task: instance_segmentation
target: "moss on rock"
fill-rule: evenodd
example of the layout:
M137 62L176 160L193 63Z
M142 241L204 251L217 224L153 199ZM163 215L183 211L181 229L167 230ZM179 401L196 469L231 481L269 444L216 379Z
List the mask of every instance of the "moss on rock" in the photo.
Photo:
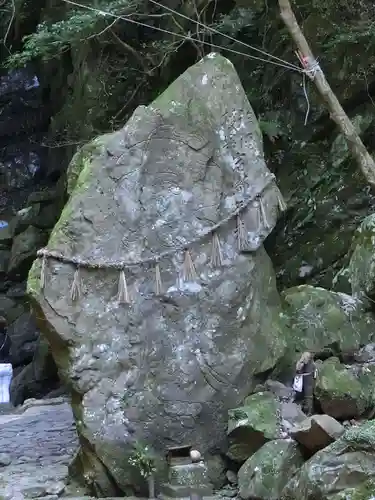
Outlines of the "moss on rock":
M303 458L296 442L289 440L283 440L279 439L266 443L245 462L240 469L238 475L238 481L240 497L245 500L256 498L260 500L279 500L283 489L289 480L303 464Z
M351 371L341 365L339 359L335 358L330 358L319 367L318 372L315 389L315 395L321 405L323 412L335 418L341 419L354 418L360 416L366 409L368 405L369 399L364 387Z
M252 395L246 398L243 406L229 411L228 414L229 419L227 433L229 437L229 448L227 454L231 459L239 462L243 462L256 451L266 442L280 437L281 432L279 400L270 392L261 392Z
M282 294L283 305L293 336L289 346L294 344L296 351L308 351L318 352L327 347L334 347L338 352L354 349L371 341L372 334L375 330L375 323L373 317L369 314L364 312L363 303L358 299L346 294L333 292L317 287L302 285L285 290Z
M369 480L355 488L348 488L341 492L329 497L329 500L370 500L374 498L375 484L375 480Z
M288 483L284 489L281 496L282 500L321 499L333 499L368 500L372 497L366 496L369 489L375 480L375 419L349 429L335 442L316 454L304 464ZM347 496L343 496L346 492Z

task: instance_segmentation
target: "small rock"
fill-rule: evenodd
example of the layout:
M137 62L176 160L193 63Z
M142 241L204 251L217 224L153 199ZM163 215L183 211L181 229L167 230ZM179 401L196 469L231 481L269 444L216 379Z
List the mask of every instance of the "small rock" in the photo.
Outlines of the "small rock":
M345 429L342 425L333 418L328 415L315 415L308 418L290 431L291 436L309 451L313 454L327 446L340 437L344 433Z
M234 471L228 470L227 469L226 475L228 482L234 485L237 485L238 481L237 475Z
M35 218L39 213L40 205L36 204L35 205L26 207L18 211L11 221L10 226L14 236L15 236L26 230L28 226L32 225Z
M233 498L237 496L238 492L237 488L230 487L226 487L219 491L220 496L228 498Z
M59 496L64 492L65 488L65 483L62 481L57 481L57 482L49 484L46 488L46 493L49 495L55 495Z
M11 457L8 454L4 453L0 453L0 467L2 467L10 465L12 461Z
M47 492L45 486L41 485L29 485L31 486L27 486L22 489L22 494L23 494L25 498L30 499L39 498L45 496Z

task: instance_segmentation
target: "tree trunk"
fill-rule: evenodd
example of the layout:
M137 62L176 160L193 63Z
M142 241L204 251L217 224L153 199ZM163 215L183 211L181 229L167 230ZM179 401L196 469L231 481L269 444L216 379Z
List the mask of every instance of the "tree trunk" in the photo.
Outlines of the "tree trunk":
M316 62L308 43L301 30L294 14L289 0L278 0L279 4L281 17L294 41L303 57L303 60L307 74L315 84L317 89L327 106L330 113L330 117L335 121L348 144L349 149L356 160L360 168L368 183L375 189L375 164L373 159L367 150L355 128L336 97L327 81L323 72Z

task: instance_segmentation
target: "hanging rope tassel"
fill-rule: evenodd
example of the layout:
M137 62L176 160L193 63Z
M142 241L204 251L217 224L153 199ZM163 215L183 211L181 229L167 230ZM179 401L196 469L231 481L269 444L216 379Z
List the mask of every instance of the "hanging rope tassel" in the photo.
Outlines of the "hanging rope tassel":
M126 304L130 304L130 298L124 270L121 270L120 272L118 286L118 292L117 299L119 303Z
M162 293L162 281L161 279L160 266L158 262L155 267L155 292L157 296L161 295Z
M287 206L285 202L279 189L277 189L277 197L278 205L280 212L284 212L287 208Z
M77 301L81 297L82 291L82 286L80 272L79 266L75 271L73 281L71 288L70 295L71 299L73 302Z
M261 220L264 225L266 230L270 229L270 225L267 219L267 217L265 208L262 197L259 202L260 204L260 208Z
M222 258L222 254L219 237L218 236L216 232L213 233L212 242L212 246L211 263L213 267L221 267L223 259Z
M45 288L46 284L46 279L47 263L47 259L46 255L43 255L42 261L41 272L40 280L41 284L41 288L42 292Z
M246 247L247 241L247 236L245 226L245 224L239 213L237 216L237 233L238 247L238 251L240 252Z
M189 250L185 250L185 256L183 266L183 280L186 281L194 281L197 279L197 275Z

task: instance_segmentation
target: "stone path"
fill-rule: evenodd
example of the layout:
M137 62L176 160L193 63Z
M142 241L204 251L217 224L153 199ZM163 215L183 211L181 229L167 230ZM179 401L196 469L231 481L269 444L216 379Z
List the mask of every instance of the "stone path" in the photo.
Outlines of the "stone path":
M78 446L78 442L70 406L62 397L51 400L28 401L23 407L3 415L5 408L1 408L0 421L0 498L8 499L39 498L47 496L50 500L66 493L68 466Z

